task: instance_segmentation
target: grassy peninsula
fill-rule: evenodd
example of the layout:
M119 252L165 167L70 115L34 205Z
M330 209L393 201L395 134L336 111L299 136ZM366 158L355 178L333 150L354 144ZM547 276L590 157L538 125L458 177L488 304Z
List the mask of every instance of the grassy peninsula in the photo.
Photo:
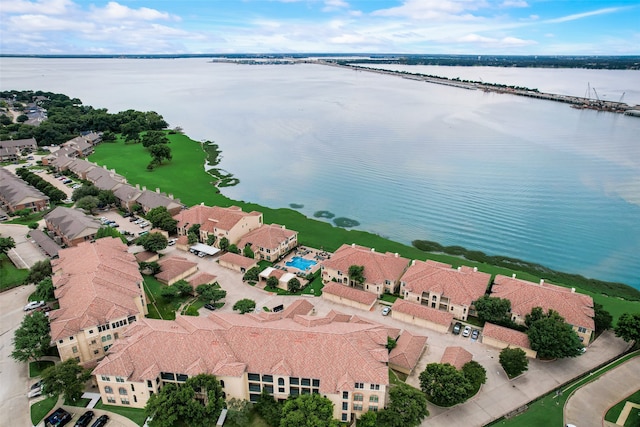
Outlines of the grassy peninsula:
M170 132L169 137L173 159L149 172L146 167L150 156L142 144L126 144L120 137L114 142L100 144L89 159L100 165L105 165L127 178L128 182L133 185L138 184L152 190L157 188L180 199L183 204L190 206L197 204L228 206L236 205L247 211L257 210L263 213L265 223L275 223L284 225L299 232L300 244L334 251L343 243L353 243L374 248L378 251L397 253L411 259L431 259L450 264L454 267L462 265L476 266L480 270L494 275L498 274L509 275L516 273L519 278L536 282L542 277L562 286L577 288L581 292L590 295L617 319L623 312L637 312L640 308L640 291L624 284L594 281L575 275L560 273L544 268L526 268L535 265L516 260L508 264L502 263L491 264L498 259L509 259L504 257L490 257L474 260L473 256L481 253L460 249L449 255L442 247L414 242L415 246L398 243L367 232L336 227L329 223L306 217L292 208L273 209L244 201L235 201L220 194L217 185L223 176L230 177L228 174L213 170L208 173L204 170L205 159L212 165L218 164L211 156L219 154L218 147L206 147L182 134Z

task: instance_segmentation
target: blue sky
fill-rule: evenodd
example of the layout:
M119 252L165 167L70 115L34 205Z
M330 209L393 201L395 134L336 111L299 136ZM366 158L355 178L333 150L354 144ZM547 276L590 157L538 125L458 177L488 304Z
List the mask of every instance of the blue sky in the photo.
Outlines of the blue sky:
M262 53L303 52L368 53L392 53L590 55L640 55L640 0L267 0L128 0L106 1L60 0L3 0L0 4L0 53L11 54Z

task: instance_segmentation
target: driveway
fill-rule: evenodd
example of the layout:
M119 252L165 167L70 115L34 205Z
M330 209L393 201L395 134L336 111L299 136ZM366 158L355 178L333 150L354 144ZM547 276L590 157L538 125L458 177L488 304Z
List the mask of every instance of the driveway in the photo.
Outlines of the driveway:
M28 296L35 290L35 286L31 285L11 289L0 294L0 385L0 414L9 415L14 426L31 426L29 403L27 396L28 386L33 381L28 378L28 368L27 364L14 361L10 356L13 349L13 339L15 331L22 321L25 314L23 308L27 301Z
M17 267L27 269L37 262L47 258L45 254L33 243L26 237L27 233L31 230L27 226L15 224L0 224L0 235L7 237L12 237L16 243L16 247L8 252L8 256Z
M581 427L602 427L605 414L609 408L638 390L640 386L640 357L635 357L604 374L594 381L583 386L570 396L565 405L564 412L565 423L569 423Z

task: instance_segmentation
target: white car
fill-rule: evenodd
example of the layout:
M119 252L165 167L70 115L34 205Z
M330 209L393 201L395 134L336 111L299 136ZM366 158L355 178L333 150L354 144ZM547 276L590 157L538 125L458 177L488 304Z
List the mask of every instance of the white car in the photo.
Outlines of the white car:
M41 395L42 393L42 380L39 380L39 381L35 383L31 386L29 391L27 395L29 399L30 398L36 397Z
M391 308L389 307L384 307L381 312L383 316L387 316L391 311Z
M170 239L168 242L168 246L172 246L175 245L176 241L177 243L177 239L173 238L175 239Z
M24 306L24 311L28 311L33 310L37 308L41 307L45 305L45 301L32 301L30 302Z
M465 326L464 331L463 329L462 336L465 337L469 337L469 336L471 332L471 328L469 326Z

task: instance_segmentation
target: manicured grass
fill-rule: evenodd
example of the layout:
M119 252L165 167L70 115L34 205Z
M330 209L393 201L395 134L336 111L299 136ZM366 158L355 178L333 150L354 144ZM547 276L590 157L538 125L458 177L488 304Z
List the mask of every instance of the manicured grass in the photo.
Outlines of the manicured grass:
M161 289L168 286L160 282L152 276L143 275L148 303L148 308L149 312L148 317L152 318L170 320L175 320L175 312L181 307L179 306L190 298L188 297L179 297L168 299L161 296Z
M627 418L624 424L625 427L640 427L640 409L636 408L632 408L629 413Z
M75 402L71 401L64 400L64 405L65 405L82 408L86 408L89 403L90 403L91 399L83 398L81 398L76 401Z
M385 293L379 298L382 300L393 304L399 297L398 295L387 294Z
M498 274L509 276L515 272L519 278L537 283L541 278L532 274L466 260L458 257L439 253L428 253L408 245L391 241L367 232L336 227L329 223L306 217L297 211L288 208L272 209L255 204L232 200L224 196L211 184L218 180L207 173L203 169L205 154L199 142L189 139L186 135L174 134L169 136L173 159L151 172L147 171L146 167L150 160L150 156L141 144L125 145L120 139L115 143L99 145L90 160L115 169L120 174L126 177L131 184L139 184L153 190L158 187L164 192L172 194L184 204L191 206L203 202L207 205L227 206L236 205L248 212L255 210L263 213L265 223L274 223L286 225L290 229L299 231L299 244L334 251L343 244L355 243L367 247L375 247L377 251L397 253L406 258L419 260L430 259L450 264L455 268L461 265L475 267L494 276ZM598 301L617 318L622 311L639 311L640 302L622 304L620 299L599 294ZM561 285L571 287L571 283L557 283Z
M615 423L616 422L626 403L628 401L638 404L640 404L640 390L624 399L615 405L607 412L605 416L605 420L611 422Z
M0 291L1 291L22 285L24 280L27 276L30 271L27 269L17 269L5 254L0 254Z
M562 394L557 397L555 391L548 394L530 405L526 412L511 419L507 420L502 420L487 425L498 426L520 427L541 426L560 426L563 422L563 414L564 406L571 393L580 387L596 379L601 375L630 359L639 356L640 352L636 352L627 355L562 389Z
M48 211L42 211L27 216L25 217L17 217L8 221L4 223L11 224L28 225L34 222L36 222L42 219L46 213L50 212Z
M58 400L58 396L52 396L44 399L31 405L30 409L31 421L34 426L44 419L48 412L52 410Z
M35 361L29 363L29 374L30 378L32 378L40 376L42 372L43 371L48 368L54 365L54 361Z
M407 377L406 374L401 373L395 371L390 368L389 369L389 377L390 383L395 385L399 385L403 384Z
M140 426L144 425L144 423L147 417L143 409L123 407L119 406L111 405L107 405L103 404L102 400L99 400L95 407L95 408L115 413L125 417L131 420L135 423Z

